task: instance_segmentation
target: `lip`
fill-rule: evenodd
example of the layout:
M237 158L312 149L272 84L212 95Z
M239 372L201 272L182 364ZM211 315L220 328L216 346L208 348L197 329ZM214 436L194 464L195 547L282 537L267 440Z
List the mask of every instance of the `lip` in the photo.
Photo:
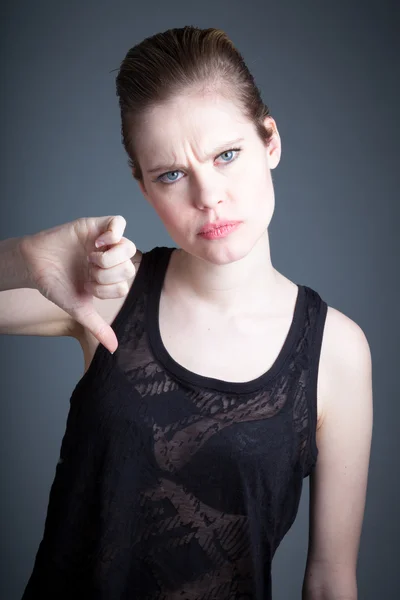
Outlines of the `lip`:
M200 229L198 233L201 234L216 230L222 227L226 226L235 225L240 223L240 221L219 220L219 221L207 223Z

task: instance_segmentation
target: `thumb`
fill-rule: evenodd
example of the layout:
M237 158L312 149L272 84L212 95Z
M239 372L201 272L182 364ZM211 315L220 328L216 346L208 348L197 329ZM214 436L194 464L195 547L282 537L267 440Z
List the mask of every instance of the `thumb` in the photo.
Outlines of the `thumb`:
M95 309L91 302L83 301L80 307L75 309L74 314L75 321L77 321L92 333L95 338L112 354L115 352L118 347L118 341L115 333L111 326L107 324Z

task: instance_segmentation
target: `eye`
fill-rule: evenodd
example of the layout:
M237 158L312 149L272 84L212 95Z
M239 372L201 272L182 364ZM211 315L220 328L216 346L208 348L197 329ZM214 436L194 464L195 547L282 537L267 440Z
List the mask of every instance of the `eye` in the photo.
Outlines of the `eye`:
M238 151L238 149L231 149L226 151L225 150L222 154L218 155L221 156L229 154L235 151ZM229 162L233 162L231 159Z
M172 179L162 180L171 174L176 174L182 171L177 170L175 171L170 171L160 175L153 181L160 182L165 184L170 185L180 180L178 179ZM242 149L240 148L234 148L225 151L216 157L217 158L236 152L237 154L233 156L232 160L224 160L223 163L224 165L228 165L235 161L238 157Z

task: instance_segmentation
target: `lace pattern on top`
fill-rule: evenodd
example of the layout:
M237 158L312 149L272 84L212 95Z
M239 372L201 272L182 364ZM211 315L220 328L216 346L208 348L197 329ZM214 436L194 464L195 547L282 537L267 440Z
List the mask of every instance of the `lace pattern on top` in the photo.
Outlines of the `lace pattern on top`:
M228 384L215 390L215 380L198 377L181 379L161 362L153 346L154 330L151 295L166 272L165 256L171 249L157 248L143 256L146 269L138 278L136 295L133 291L114 323L120 346L113 357L100 347L89 370L75 388L57 470L51 492L45 534L30 583L31 588L41 580L61 599L61 584L68 593L85 591L87 597L99 599L178 600L268 599L271 593L270 569L274 553L294 521L298 509L303 479L311 473L317 457L315 441L316 413L316 377L325 306L315 291L304 286L301 307L288 351L272 377L258 377L256 386L235 384L230 392ZM31 598L28 587L23 600Z

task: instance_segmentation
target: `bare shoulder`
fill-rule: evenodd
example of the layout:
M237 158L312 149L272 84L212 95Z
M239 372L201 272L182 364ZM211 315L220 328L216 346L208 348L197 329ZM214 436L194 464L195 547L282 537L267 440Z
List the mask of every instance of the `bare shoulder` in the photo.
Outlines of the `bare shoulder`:
M93 296L93 304L97 311L107 324L111 325L121 309L128 296L126 295L120 298L110 299L101 299ZM85 366L85 371L88 369L99 343L90 331L77 323L73 335L81 345L84 356ZM135 267L135 274L129 281L129 285L128 294L134 282L144 254L138 249L136 253L131 260Z
M361 371L365 371L366 377L371 367L371 358L369 344L365 334L360 325L340 311L329 305L328 307L322 341L318 381L318 401L319 405L318 416L318 427L321 426L328 406L340 392L340 386L344 385Z

